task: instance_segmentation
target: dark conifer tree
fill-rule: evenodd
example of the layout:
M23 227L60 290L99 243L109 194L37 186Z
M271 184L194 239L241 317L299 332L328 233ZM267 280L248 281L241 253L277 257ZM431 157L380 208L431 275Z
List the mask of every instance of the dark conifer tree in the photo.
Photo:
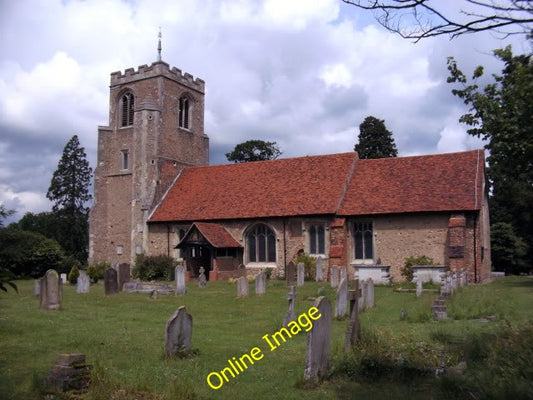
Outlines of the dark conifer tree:
M364 159L372 159L379 158L396 157L398 153L392 134L386 127L384 121L369 115L359 126L360 132L358 138L358 142L353 149L358 152L359 158Z

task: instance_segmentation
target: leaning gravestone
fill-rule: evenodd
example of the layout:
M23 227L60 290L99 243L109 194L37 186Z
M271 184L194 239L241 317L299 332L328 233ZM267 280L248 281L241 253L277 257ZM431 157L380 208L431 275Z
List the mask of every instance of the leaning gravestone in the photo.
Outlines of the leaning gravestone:
M304 285L304 281L305 267L304 263L298 263L297 268L297 286L299 287Z
M181 266L177 266L175 269L175 293L178 294L186 294L186 286L185 271L185 267Z
M349 290L350 314L350 319L348 323L345 338L345 351L348 352L352 349L356 342L359 341L360 335L359 308L358 306L359 281L355 280L355 290Z
M365 300L366 308L373 308L374 306L374 283L371 277L366 282L366 289Z
M110 267L104 271L104 287L105 295L111 295L115 294L119 292L118 287L117 272L114 268Z
M192 333L193 323L192 316L186 312L186 307L181 305L167 322L165 329L165 335L164 352L167 357L171 357L181 353L182 354L190 351Z
M288 306L288 310L286 314L283 322L283 326L286 327L289 323L290 322L296 320L295 306L295 302L297 297L295 286L291 286L290 292L287 294Z
M199 270L199 276L198 283L199 287L206 287L207 279L206 280L205 270L203 266L201 266Z
M296 267L294 263L295 262L290 261L287 266L286 271L286 283L288 287L295 285L296 281Z
M336 288L338 285L338 267L336 266L334 266L330 268L330 283L332 288Z
M332 322L331 305L326 297L322 296L316 299L313 306L317 308L319 312L320 318L314 321L313 328L307 335L307 344L304 377L305 380L318 380L327 374L329 365L331 326Z
M344 277L340 283L338 288L337 288L335 308L335 318L342 318L346 315L347 311L347 300L348 295L347 290L347 281Z
M122 292L124 283L125 283L129 282L131 278L131 274L130 265L126 263L122 263L118 265L117 274L118 290Z
M76 289L77 293L89 293L90 287L90 281L86 271L84 270L79 270L79 275L77 279L77 287Z
M316 261L316 277L315 279L318 283L318 281L322 281L324 280L323 275L323 264L322 266L323 260L321 256L319 256Z
M56 271L51 269L46 272L45 276L40 279L40 308L46 310L58 310L61 308L62 298L62 283L58 274Z
M256 276L255 281L255 291L256 295L264 295L266 292L266 275L263 271Z
M236 280L237 294L238 297L248 297L249 293L249 286L247 278L243 276L242 276Z

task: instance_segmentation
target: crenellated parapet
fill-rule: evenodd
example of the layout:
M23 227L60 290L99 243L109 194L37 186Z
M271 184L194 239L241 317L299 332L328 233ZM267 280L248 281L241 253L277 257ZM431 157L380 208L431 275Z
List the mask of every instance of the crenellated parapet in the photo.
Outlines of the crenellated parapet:
M133 68L127 68L124 72L118 71L111 73L111 87L127 84L136 81L161 76L165 77L204 94L205 92L205 82L199 78L194 78L194 76L188 73L184 73L179 69L175 67L170 68L169 64L163 61L158 61L153 63L149 66L145 64L138 67L137 71Z

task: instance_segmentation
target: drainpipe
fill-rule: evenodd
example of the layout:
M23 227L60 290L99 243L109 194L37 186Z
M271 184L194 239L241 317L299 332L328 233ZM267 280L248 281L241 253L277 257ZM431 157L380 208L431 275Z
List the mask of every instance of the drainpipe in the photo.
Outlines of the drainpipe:
M286 270L287 266L286 260L287 256L286 241L286 221L287 220L283 219L283 239L284 257L283 261L284 263L284 267L285 277L287 272Z
M474 214L474 267L475 283L479 282L478 281L478 277L477 252L477 229L478 221L477 214Z
M167 256L170 257L170 226L167 224Z

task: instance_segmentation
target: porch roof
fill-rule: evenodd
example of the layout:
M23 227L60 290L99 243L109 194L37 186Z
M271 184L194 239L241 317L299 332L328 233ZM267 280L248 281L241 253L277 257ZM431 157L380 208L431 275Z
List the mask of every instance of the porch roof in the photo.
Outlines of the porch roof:
M177 248L186 243L191 234L196 230L200 233L211 246L215 248L238 248L242 247L231 235L225 228L218 224L214 223L194 222L180 242L176 247Z

